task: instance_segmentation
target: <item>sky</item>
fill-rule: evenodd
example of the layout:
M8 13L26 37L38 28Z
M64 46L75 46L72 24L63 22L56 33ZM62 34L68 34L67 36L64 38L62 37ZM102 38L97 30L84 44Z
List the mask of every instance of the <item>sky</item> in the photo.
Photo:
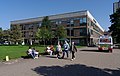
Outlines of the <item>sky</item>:
M90 12L93 16L96 19L103 29L108 30L108 27L111 25L109 15L111 15L113 12L113 4L114 2L118 2L120 0L0 0L0 27L4 30L5 30L10 28L10 21L25 19L39 17L51 15L66 13L71 12L86 10L90 11Z

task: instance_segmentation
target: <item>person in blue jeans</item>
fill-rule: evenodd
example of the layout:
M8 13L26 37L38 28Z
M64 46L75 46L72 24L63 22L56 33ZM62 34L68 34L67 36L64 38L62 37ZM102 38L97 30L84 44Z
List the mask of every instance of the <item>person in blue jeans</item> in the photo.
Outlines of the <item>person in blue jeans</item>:
M66 52L67 58L69 57L68 53L69 47L69 45L66 40L63 46L64 47L63 54L61 58L63 59Z
M27 51L27 55L33 58L34 60L34 56L33 51L31 47L29 47L29 49Z

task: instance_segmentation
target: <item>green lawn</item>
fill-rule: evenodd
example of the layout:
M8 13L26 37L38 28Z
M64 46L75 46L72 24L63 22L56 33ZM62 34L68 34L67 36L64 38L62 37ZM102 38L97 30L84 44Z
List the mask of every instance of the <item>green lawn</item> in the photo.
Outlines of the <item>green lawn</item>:
M10 59L16 59L21 57L22 56L27 56L26 53L27 49L28 51L29 46L0 46L0 61L2 61L7 57L5 56L9 56ZM40 53L43 53L45 49L45 47L43 46L33 46L37 51L38 49ZM77 48L81 48L81 46L77 46Z
M10 59L14 59L19 58L22 56L26 56L26 51L28 50L29 46L0 46L0 61L3 61L7 55L8 56L9 56ZM39 50L40 54L41 53L44 51L45 47L34 46L35 48L35 49Z

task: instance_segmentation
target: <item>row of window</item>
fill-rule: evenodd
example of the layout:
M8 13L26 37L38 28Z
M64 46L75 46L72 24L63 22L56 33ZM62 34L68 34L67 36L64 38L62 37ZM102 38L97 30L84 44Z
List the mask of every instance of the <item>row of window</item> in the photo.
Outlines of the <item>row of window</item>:
M85 28L81 28L79 29L75 29L77 30L71 29L73 30L67 29L67 35L70 36L86 36L87 34L87 29ZM71 33L71 34L70 35L70 33Z
M82 24L83 23L87 23L87 18L85 17L81 18L76 18L64 20L55 20L51 21L52 23L53 24L57 24L55 25L62 24L75 24L76 22Z

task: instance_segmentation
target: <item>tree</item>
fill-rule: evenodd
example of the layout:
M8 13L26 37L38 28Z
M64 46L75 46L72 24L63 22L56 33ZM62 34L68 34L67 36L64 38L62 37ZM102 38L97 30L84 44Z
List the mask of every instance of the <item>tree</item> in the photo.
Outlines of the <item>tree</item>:
M43 21L42 19L42 24L40 28L38 30L36 34L37 38L42 39L43 42L44 40L44 44L45 46L45 42L50 41L51 41L51 40L53 37L51 26L51 23L47 15L46 17L44 17Z
M120 43L120 8L115 12L117 13L112 13L114 14L110 15L111 23L112 23L110 27L109 28L109 32L112 32L112 35L113 39L117 40L117 43Z
M8 41L10 44L11 39L10 34L11 33L10 29L6 29L8 30L3 30L3 41Z
M15 43L15 44L19 44L17 43L22 41L22 33L20 29L21 29L20 26L21 25L14 25L12 29L11 28L11 32L10 36L11 34L10 38L11 36L11 41Z
M0 29L0 43L4 42L3 41L3 31L1 27Z
M49 30L51 30L51 23L48 16L47 17L46 15L42 21L41 27L45 27Z
M59 25L56 30L55 32L55 36L58 38L65 38L67 36L66 31L64 26L60 25Z

